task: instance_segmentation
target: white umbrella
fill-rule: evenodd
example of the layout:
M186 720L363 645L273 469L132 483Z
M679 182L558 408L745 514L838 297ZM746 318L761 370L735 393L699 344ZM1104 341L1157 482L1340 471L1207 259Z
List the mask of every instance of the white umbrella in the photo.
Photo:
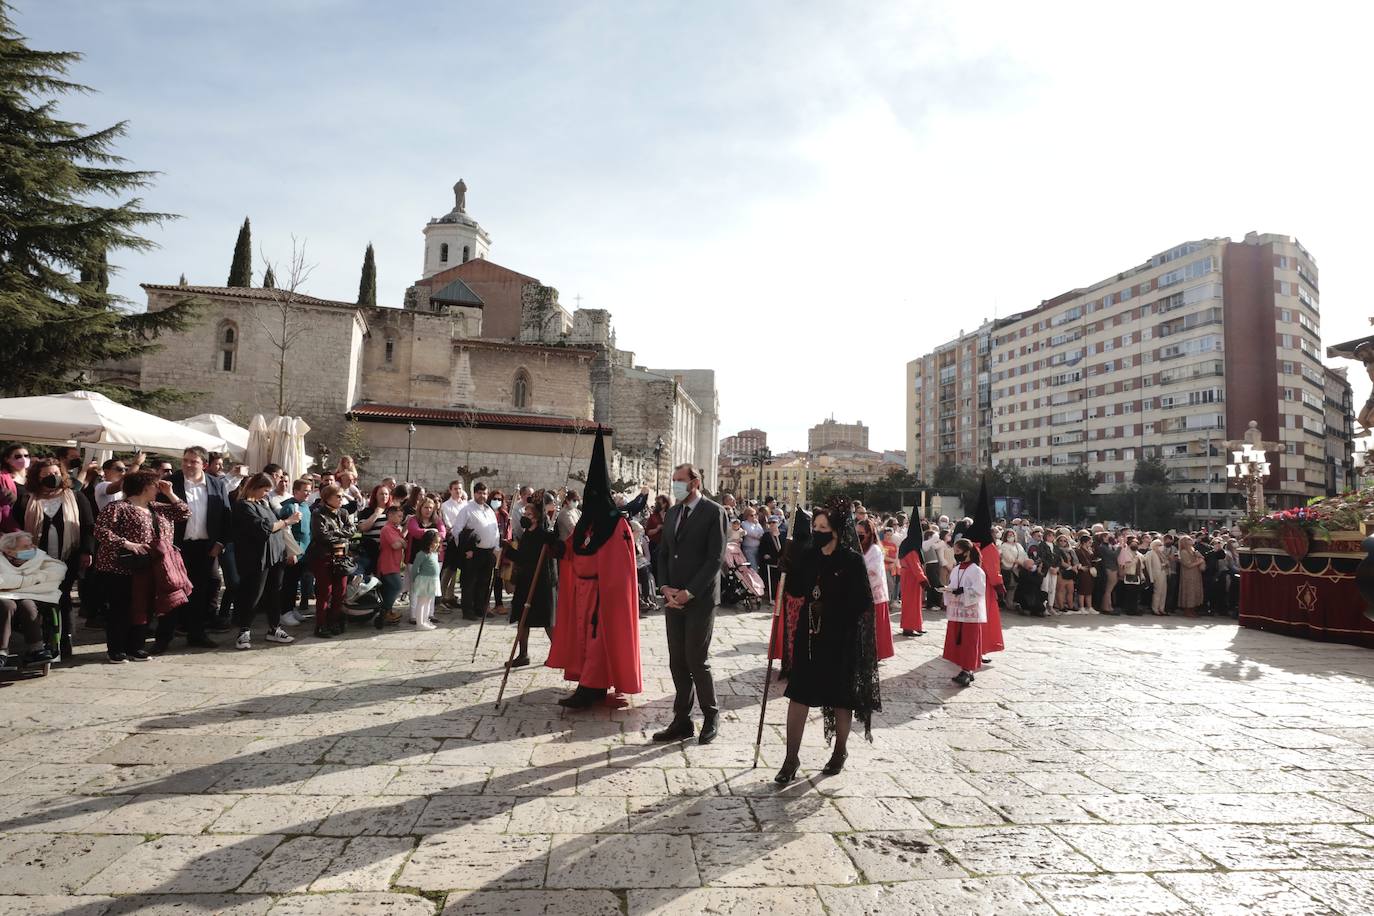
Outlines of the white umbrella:
M260 414L255 414L251 420L248 428L249 436L245 452L244 461L250 471L254 473L258 472L272 460L270 455L271 445L271 433L266 419Z
M310 463L309 457L305 450L305 435L310 429L303 419L283 416L277 418L269 424L271 432L271 461L282 466L292 480L299 478L307 471Z
M22 441L64 443L73 442L93 447L124 450L134 446L166 452L179 452L194 445L213 450L221 445L214 437L174 422L119 404L96 392L75 391L64 394L0 399L0 437Z
M227 453L241 460L246 453L249 439L249 431L218 414L201 414L196 416L179 421L183 425L221 440L224 445L214 450Z

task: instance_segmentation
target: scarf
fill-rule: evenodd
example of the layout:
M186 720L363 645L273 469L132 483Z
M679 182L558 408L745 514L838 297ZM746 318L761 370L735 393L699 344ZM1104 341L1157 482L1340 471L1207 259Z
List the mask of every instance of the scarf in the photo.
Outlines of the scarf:
M60 536L62 555L59 559L66 560L73 556L80 543L80 514L74 491L70 489L60 489L61 506L59 510L63 526ZM33 537L35 546L43 548L42 534L45 520L43 498L31 495L26 508L23 527Z

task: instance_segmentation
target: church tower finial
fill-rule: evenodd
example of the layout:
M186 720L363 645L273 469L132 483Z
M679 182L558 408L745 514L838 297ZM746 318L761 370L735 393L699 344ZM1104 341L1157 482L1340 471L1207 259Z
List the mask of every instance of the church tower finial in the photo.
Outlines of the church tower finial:
M461 177L458 182L454 185L455 201L455 209L460 213L466 213L466 199L467 185Z

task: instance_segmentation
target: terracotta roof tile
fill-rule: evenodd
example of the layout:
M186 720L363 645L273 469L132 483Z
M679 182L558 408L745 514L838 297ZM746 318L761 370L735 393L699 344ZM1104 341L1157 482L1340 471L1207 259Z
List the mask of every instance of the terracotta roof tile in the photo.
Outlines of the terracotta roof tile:
M185 286L174 284L168 285L145 283L141 285L144 290L171 291L191 295L201 294L261 301L277 301L277 297L285 295L284 290L244 287ZM359 309L357 303L323 299L295 292L292 297L294 302L304 305L336 308Z
M495 412L456 408L434 408L363 403L355 405L348 413L349 418L361 420L410 421L426 425L461 425L479 428L489 428L578 433L588 435L595 434L598 425L589 420L554 416ZM612 433L611 427L602 426L605 433Z

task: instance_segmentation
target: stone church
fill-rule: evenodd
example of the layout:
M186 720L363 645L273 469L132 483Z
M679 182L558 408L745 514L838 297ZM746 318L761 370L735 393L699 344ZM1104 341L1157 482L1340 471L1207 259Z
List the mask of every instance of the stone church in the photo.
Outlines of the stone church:
M254 413L300 415L312 426L309 446L367 453L367 475L394 474L441 488L463 468L496 485L562 486L584 469L598 423L612 432L612 477L665 489L673 466L688 461L703 469L708 490L715 490L719 405L713 370L654 370L635 365L633 352L619 349L609 311L563 308L555 288L491 261L491 237L467 211L465 182L454 186L454 208L424 226L423 275L407 289L402 307L367 307L275 289L143 284L151 312L192 295L209 304L198 327L164 337L164 348L143 358L138 374L143 388L176 387L193 394L174 413L217 412L245 425Z

